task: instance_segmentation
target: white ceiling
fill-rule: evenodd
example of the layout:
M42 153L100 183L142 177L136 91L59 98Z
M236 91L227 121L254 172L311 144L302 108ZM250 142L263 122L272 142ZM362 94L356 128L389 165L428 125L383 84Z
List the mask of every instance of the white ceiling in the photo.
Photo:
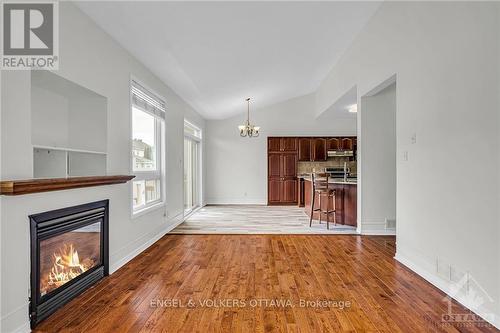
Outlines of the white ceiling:
M315 91L326 75L378 7L380 2L142 2L138 1L113 2L77 2L78 6L106 31L175 91L179 95L206 118L211 119L225 118L245 111L245 97L252 97L254 108L262 107Z
M319 115L318 120L323 121L330 121L336 118L357 118L356 112L355 114L348 111L356 105L357 107L357 88L358 87L354 86L350 89L333 104L327 109Z

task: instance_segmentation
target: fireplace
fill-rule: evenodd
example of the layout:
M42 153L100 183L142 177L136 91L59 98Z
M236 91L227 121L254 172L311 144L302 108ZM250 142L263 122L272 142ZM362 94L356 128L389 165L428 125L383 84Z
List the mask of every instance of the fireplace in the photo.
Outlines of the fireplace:
M87 289L108 274L108 212L109 200L105 200L42 213L29 216L31 228L31 275L30 320L32 328L63 305Z

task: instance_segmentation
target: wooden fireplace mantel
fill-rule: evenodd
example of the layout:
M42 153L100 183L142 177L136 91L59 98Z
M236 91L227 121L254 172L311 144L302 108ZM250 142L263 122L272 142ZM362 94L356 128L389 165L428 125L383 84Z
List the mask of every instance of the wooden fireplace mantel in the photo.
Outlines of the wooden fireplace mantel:
M134 175L114 175L112 176L73 177L63 178L41 179L15 180L0 181L0 195L19 195L43 192L78 188L126 183L135 177Z

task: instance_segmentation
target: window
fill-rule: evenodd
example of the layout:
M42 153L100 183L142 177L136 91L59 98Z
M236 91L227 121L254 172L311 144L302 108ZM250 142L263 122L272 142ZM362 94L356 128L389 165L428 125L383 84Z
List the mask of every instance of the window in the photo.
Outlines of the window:
M132 183L133 188L132 192L133 203L132 201L133 212L142 211L163 202L162 180L163 176L162 168L163 148L162 142L164 137L165 103L162 99L149 91L136 81L132 81L131 89L132 111L132 169L135 177Z
M185 120L184 123L184 132L186 136L190 136L195 138L196 139L200 140L201 138L201 130L197 127L189 122Z
M184 126L184 208L185 214L188 214L196 208L200 206L201 199L200 195L201 191L201 149L200 151L201 143L201 130L189 122L185 121Z

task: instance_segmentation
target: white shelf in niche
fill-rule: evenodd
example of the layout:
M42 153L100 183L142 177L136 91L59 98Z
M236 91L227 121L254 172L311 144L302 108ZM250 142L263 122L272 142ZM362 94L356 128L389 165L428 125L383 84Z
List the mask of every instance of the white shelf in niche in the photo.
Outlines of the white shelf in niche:
M62 147L47 146L39 145L34 145L33 148L36 149L54 150L72 152L76 152L83 153L94 154L107 155L107 152L101 151L95 151L87 150L77 149Z
M88 151L71 149L67 150L57 147L56 148L35 146L33 149L33 159L34 163L33 178L60 178L71 177L94 176L102 176L106 175L106 164L107 154L102 152L92 152Z

